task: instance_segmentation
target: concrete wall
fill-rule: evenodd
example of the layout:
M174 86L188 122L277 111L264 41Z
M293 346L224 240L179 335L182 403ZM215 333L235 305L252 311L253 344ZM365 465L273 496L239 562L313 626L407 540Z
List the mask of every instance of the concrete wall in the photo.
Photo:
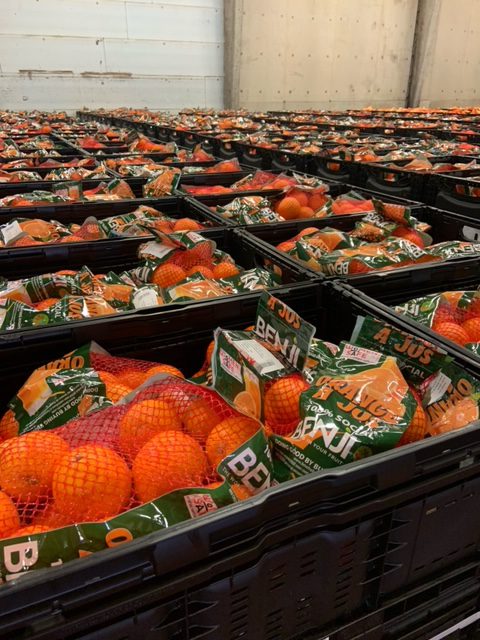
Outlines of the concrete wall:
M0 108L21 109L61 109L74 110L80 107L103 107L132 106L174 110L186 106L221 107L223 103L223 1L218 0L1 0L0 8Z
M478 21L480 0L225 0L226 66L226 105L251 109L280 109L317 107L329 109L372 106L404 106L410 96L410 104L428 106L476 105L480 104L480 25ZM413 41L418 10L417 39ZM409 76L413 79L409 95ZM412 50L416 53L412 65Z
M421 0L421 11L419 27L419 41L416 49L415 64L412 92L412 104L430 107L479 105L480 101L480 25L478 19L480 8L480 0Z
M233 105L250 109L264 108L273 109L318 107L335 108L360 107L370 105L403 105L406 97L418 0L261 0L225 0L226 34L230 32L229 21L235 34L232 75L227 81L227 94Z

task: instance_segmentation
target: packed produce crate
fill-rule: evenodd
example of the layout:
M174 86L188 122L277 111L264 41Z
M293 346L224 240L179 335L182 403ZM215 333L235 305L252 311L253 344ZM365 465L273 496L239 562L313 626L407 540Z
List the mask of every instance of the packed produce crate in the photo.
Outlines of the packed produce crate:
M199 624L209 629L207 637L223 639L235 623L254 639L272 627L271 613L283 602L284 615L274 623L284 636L332 628L388 604L393 595L472 556L477 530L462 523L476 522L477 426L456 430L450 414L438 411L445 400L431 397L424 410L420 403L422 384L434 384L438 376L459 376L471 384L471 401L475 403L477 379L464 368L462 360L450 359L416 334L406 335L402 321L348 295L333 285L295 294L314 326L276 298L251 299L242 306L232 300L177 312L159 323L153 316L128 318L123 322L46 337L41 328L30 343L13 339L1 347L16 366L3 369L9 381L4 394L17 385L0 424L6 440L0 451L3 462L4 527L14 536L1 541L4 559L23 540L25 561L7 563L6 570L33 574L41 566L53 576L45 595L45 574L8 582L0 591L2 633L19 633L26 628L53 637L90 632L100 606L105 634L150 628L149 615L130 617L136 606L130 587L157 594L154 610L164 612L156 630L166 638ZM392 333L386 343L371 351L371 330L358 332L358 312ZM445 427L446 434L422 440L434 415ZM418 357L399 357L395 347L400 338L416 348ZM426 555L432 526L445 531ZM363 388L361 406L350 399L349 385ZM20 484L22 463L39 482ZM385 385L398 389L384 414ZM314 420L324 422L328 439L310 430ZM422 364L421 345L432 354L432 366ZM63 610L62 618L50 616L53 598ZM319 407L336 408L332 425ZM42 448L49 447L49 464L39 464ZM261 613L255 587L264 582ZM165 474L154 473L149 465L158 459ZM42 420L48 421L50 429L30 430ZM307 598L312 606L292 609L292 600L300 604ZM89 335L100 340L103 347L83 342ZM344 581L337 583L338 564L344 568ZM337 314L320 313L334 303ZM365 420L376 422L373 431L367 430ZM325 587L311 590L321 577ZM467 455L472 463L456 465ZM233 376L235 362L242 374Z
M385 110L278 112L187 110L174 114L127 108L79 112L76 119L62 113L0 114L0 638L129 640L137 637L274 640L403 638L428 640L461 624L456 637L472 638L477 631L480 458L480 335L477 297L480 245L473 214L464 217L435 208L446 180L474 183L480 136L480 113L475 110ZM370 167L421 182L412 199L367 185Z
M359 288L379 276L387 282L394 279L398 270L414 271L419 282L429 277L441 263L466 259L478 259L480 250L478 235L468 219L429 207L421 207L413 210L405 205L385 203L379 200L373 200L375 211L362 216L334 216L304 221L293 221L288 225L257 225L238 232L252 235L266 247L273 246L289 259L298 262L312 271L333 278L351 279Z

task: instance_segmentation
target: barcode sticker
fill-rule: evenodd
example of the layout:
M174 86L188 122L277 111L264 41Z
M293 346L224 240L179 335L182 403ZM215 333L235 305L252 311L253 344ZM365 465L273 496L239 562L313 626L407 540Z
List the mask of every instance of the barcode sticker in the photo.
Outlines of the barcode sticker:
M254 340L241 340L235 342L235 345L240 352L248 359L253 362L253 364L260 373L269 373L280 370L285 368L283 364L265 347Z
M23 233L22 229L19 223L15 220L2 226L1 232L3 239L4 244L6 245L18 236Z
M141 256L147 255L151 255L155 257L162 258L166 255L172 251L172 247L169 247L161 244L154 241L150 241L144 245L141 249Z
M444 395L448 388L451 384L451 379L442 372L440 370L437 374L430 385L428 390L429 394L429 404L438 402Z

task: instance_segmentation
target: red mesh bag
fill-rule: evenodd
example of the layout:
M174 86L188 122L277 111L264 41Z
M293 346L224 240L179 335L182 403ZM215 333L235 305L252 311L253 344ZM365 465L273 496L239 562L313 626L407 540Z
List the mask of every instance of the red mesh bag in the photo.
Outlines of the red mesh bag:
M178 377L162 375L126 401L89 415L72 420L62 427L46 431L37 431L9 439L0 448L0 485L7 499L0 495L0 535L18 534L7 530L13 521L21 527L33 527L37 533L72 524L103 521L127 510L175 491L189 487L214 488L223 481L216 470L221 461L259 431L260 423L237 412L213 391L190 383ZM130 360L99 355L95 363L108 373L119 372ZM12 502L16 509L18 521L12 516ZM144 368L139 360L138 370Z

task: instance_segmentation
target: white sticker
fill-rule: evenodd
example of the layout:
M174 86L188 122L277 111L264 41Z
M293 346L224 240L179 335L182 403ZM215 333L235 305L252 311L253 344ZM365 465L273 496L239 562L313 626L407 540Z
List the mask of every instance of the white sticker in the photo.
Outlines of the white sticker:
M242 355L250 360L253 360L253 364L259 373L264 374L280 370L285 368L283 364L266 348L255 340L241 340L235 342L235 345L242 354Z
M343 349L341 356L342 358L346 358L358 361L359 362L371 364L377 364L382 356L382 354L372 350L360 347L350 344L346 344Z
M189 238L191 240L195 242L199 242L204 240L204 238L196 232L191 231L187 233L187 235Z
M133 294L133 306L137 309L155 306L159 305L158 297L156 293L153 289L149 288L141 288Z
M15 220L2 226L1 231L2 236L4 244L6 245L17 237L23 233L22 229L19 223Z
M140 252L142 256L148 255L146 254L151 255L155 257L162 258L173 250L172 248L161 244L154 241L151 241L142 246Z
M429 386L428 390L429 398L429 404L437 402L443 397L448 388L451 384L451 379L440 370Z

